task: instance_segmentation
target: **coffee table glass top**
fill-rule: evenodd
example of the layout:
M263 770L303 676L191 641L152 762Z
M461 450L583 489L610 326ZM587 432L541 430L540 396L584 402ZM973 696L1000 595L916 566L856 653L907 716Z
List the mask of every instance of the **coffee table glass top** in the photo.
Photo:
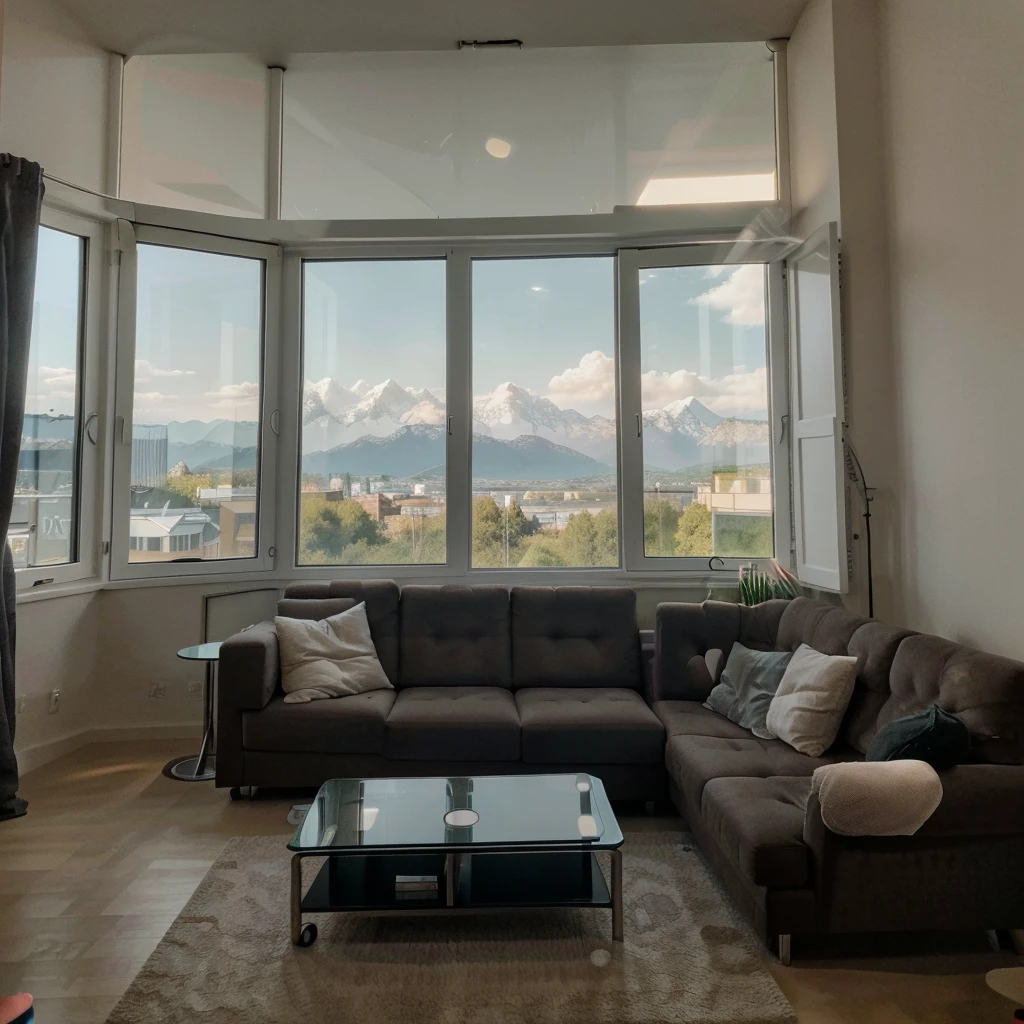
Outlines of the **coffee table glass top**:
M334 779L324 783L288 846L292 851L368 852L410 848L560 846L615 849L624 841L601 781L587 774L404 779Z

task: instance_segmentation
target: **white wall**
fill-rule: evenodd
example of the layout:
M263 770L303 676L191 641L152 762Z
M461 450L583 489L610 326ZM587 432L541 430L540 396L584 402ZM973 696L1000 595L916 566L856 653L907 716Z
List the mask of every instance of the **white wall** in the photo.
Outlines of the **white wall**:
M39 162L48 173L101 192L106 186L108 77L110 56L90 39L86 31L56 0L5 0L3 7L3 44L0 62L0 149Z
M1022 270L1017 244L1024 235L1024 74L1024 4L1015 0L886 0L882 16L884 108L887 136L893 319L900 418L897 440L902 456L899 508L903 541L898 570L905 582L899 617L909 625L1019 658L1024 657L1020 581L1024 567L1024 475L1020 470L1024 338L1021 326Z
M896 431L892 341L890 337L883 135L880 121L881 89L879 10L876 0L810 0L791 38L788 50L790 141L794 235L804 237L832 219L839 224L842 255L842 315L848 392L847 403L848 435L859 456L870 484L877 489L872 510L875 616L892 620L897 602L897 458L892 440ZM851 492L850 519L855 564L849 592L843 603L862 614L868 611L866 546L862 505L855 492Z

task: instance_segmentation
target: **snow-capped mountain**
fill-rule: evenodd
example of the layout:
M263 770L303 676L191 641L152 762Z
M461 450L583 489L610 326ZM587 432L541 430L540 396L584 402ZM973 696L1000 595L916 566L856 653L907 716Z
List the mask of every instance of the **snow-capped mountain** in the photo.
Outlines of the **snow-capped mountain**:
M348 389L329 377L317 382L306 382L303 403L303 453L324 452L358 440L369 434L385 437L406 426L443 427L447 416L443 390L407 388L391 378L371 387L362 379ZM615 462L616 422L604 416L587 416L574 409L562 409L550 400L508 380L489 393L473 399L473 433L508 442L534 436L607 464ZM758 440L753 420L725 420L692 396L643 412L644 464L673 471L726 458L739 447L743 458L759 462L765 440Z
M613 421L601 416L587 417L572 409L562 410L548 399L534 394L511 382L505 382L492 392L474 399L474 431L507 441L525 435L537 435L592 456L607 452L610 443L614 447L615 429Z
M390 434L403 425L420 424L441 425L445 419L445 405L429 390L403 387L391 378L373 387L361 380L348 389L329 377L317 382L305 382L303 403L303 451L325 450L356 439L371 429L376 434Z

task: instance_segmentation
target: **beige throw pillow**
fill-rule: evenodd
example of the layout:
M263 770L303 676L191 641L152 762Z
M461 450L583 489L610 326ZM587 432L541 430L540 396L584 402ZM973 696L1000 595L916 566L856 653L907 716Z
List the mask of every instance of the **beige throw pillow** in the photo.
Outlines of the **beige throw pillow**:
M318 621L277 616L274 620L278 637L284 702L295 703L351 695L376 689L393 688L380 663L371 637L364 602L350 609Z
M834 833L849 836L878 836L913 835L930 818L941 802L943 794L942 782L933 767L922 761L909 759L883 762L851 762L824 766L813 772L811 793L817 793L823 822Z
M798 648L788 666L768 709L766 727L768 733L786 742L802 753L815 757L821 756L835 741L852 694L856 678L856 657L824 655L805 644Z

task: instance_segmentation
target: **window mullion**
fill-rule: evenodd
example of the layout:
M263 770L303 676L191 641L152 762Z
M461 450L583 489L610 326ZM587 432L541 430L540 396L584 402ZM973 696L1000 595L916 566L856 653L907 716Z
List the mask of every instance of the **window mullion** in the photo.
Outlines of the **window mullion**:
M619 250L617 262L617 361L620 457L619 462L620 539L622 566L626 571L644 569L643 480L643 461L640 350L640 320L638 274L638 252L634 250Z
M447 369L446 373L447 437L447 481L446 485L447 575L463 576L469 571L471 552L471 508L472 504L471 459L473 401L472 390L472 263L465 249L451 249L447 256L446 295Z

